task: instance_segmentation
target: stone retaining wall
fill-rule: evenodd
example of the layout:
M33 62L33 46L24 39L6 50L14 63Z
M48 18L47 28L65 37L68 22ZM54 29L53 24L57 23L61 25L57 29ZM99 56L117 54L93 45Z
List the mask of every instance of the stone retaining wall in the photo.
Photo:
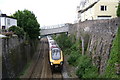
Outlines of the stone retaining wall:
M102 74L104 73L106 67L107 61L109 57L111 48L112 46L112 42L116 34L118 27L120 24L120 18L114 18L116 19L106 20L97 20L91 21L79 22L78 24L74 24L74 25L70 27L70 34L76 34L76 37L78 40L81 39L83 43L83 45L82 43L83 47L87 46L87 51L82 51L83 53L81 54L86 54L90 56L91 56L93 64L97 66L99 70L99 73Z
M5 78L11 78L18 77L19 75L27 64L29 63L36 49L37 43L38 42L34 41L29 42L23 39L17 37L17 36L13 36L15 37L7 38L2 39L2 77Z

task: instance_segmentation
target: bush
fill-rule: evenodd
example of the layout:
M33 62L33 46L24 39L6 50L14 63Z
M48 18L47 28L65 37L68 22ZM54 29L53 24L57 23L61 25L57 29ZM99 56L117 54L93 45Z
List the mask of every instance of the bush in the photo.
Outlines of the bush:
M25 33L23 29L24 28L21 28L17 26L11 26L9 29L9 31L11 31L15 33L17 35L19 36L17 37L23 37Z
M80 78L94 78L98 77L98 71L96 67L92 65L91 59L84 55L85 56L80 56L78 60L77 59L78 67L76 71L76 75Z
M72 46L72 42L70 38L67 34L63 33L57 37L56 40L58 44L62 50L65 50L71 47Z
M70 55L72 50L69 48L67 49L65 49L64 52L65 55Z
M75 43L71 46L70 50L71 49L73 51L78 52L80 55L82 50L81 43L81 41L79 41Z
M68 63L71 65L76 66L77 66L77 63L76 62L80 55L82 50L80 46L81 46L81 43L79 41L75 43L71 46L72 47L67 50L71 49L69 50L71 50L69 53ZM67 53L68 53L68 52L67 51Z
M91 65L90 67L85 68L85 73L83 74L83 78L97 78L98 76L98 71L97 67Z
M69 64L75 66L77 60L79 56L79 53L78 53L74 51L72 51L67 61L68 61Z
M117 12L117 16L120 17L120 4L119 2Z

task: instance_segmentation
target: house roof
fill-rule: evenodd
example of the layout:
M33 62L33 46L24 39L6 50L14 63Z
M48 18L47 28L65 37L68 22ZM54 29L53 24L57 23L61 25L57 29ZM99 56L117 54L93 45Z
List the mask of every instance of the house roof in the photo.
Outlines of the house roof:
M82 13L86 11L90 8L94 6L99 0L97 0L92 4L90 5L86 8L82 10L77 11ZM86 3L85 2L83 3L82 4L82 5ZM88 0L86 0L86 1L87 1Z
M10 16L8 16L5 14L0 14L0 17L5 17L15 19L17 19Z

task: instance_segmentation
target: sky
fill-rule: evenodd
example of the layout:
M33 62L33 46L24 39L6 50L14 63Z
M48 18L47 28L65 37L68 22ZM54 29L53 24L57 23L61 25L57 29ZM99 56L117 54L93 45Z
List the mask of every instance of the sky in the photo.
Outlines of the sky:
M77 18L77 14L76 10L78 5L79 5L81 0L0 0L0 9L2 12L3 13L8 15L8 16L15 13L16 11L21 10L27 9L28 10L32 11L36 16L38 21L41 26L41 27L46 26L61 24L68 23L74 23L74 22Z

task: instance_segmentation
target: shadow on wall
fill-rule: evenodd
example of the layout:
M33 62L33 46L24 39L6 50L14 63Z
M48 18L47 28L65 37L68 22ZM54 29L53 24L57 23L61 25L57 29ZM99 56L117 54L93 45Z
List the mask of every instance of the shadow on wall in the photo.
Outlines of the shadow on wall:
M2 47L2 56L3 54L2 59L2 67L3 65L2 70L2 78L14 78L18 76L19 76L20 73L23 69L27 63L29 63L36 49L38 43L36 42L38 41L31 41L29 42L21 39L17 39L19 38L17 37L13 38L10 38L2 39L2 44L3 42Z

